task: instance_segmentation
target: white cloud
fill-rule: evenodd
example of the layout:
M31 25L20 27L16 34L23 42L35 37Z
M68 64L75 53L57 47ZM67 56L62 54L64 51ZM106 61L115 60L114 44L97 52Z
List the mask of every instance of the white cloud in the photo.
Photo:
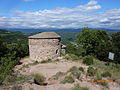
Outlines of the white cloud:
M107 28L120 28L120 9L115 9L109 10L105 12L98 14L100 13L96 13L96 10L99 10L101 7L98 3L97 1L91 1L87 3L87 4L74 7L75 8L65 8L67 7L62 8L58 8L51 10L41 10L33 12L25 12L17 10L12 13L16 14L16 17L10 17L12 18L6 17L0 17L0 27L15 28L81 28L85 26L96 28L98 27Z

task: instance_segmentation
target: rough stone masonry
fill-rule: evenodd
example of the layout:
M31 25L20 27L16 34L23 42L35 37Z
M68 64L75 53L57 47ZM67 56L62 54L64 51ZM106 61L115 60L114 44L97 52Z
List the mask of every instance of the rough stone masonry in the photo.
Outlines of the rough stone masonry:
M60 56L61 48L62 47L61 40L61 36L60 36L54 32L44 32L31 36L28 37L29 43L29 53L30 57L32 60L41 61L43 60L55 58Z

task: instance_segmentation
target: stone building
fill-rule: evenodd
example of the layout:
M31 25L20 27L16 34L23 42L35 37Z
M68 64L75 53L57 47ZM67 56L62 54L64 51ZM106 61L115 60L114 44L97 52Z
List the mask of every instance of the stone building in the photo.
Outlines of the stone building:
M61 48L62 47L61 42L61 36L60 36L54 32L44 32L31 36L28 37L29 43L29 50L30 58L33 60L40 61L42 60L55 58L60 56Z

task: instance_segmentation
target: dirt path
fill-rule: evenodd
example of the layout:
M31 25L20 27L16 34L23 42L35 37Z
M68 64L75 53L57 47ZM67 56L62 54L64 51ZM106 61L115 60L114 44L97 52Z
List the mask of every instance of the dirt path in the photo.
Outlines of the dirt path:
M60 72L65 72L69 70L71 67L75 66L79 67L80 66L84 67L86 70L87 66L84 65L79 62L67 61L59 61L61 62L56 62L46 63L34 65L29 66L29 68L25 68L25 70L21 70L20 73L22 74L29 75L27 74L38 73L42 73L44 76L49 78L50 77L56 74L56 73L62 71ZM28 62L28 64L30 59L25 59L21 61L24 63L22 64L27 64L27 60ZM21 66L17 66L17 68L19 68L24 65L19 65Z
M80 66L84 68L86 71L87 69L89 67L79 62L75 62L66 60L62 60L58 62L42 63L44 64L39 63L41 64L31 65L28 66L28 67L21 69L19 69L26 65L27 66L29 64L35 62L33 61L32 61L28 58L21 60L22 61L22 65L20 65L16 66L15 70L17 71L18 69L20 73L26 75L31 75L33 73L40 73L44 75L46 78L47 76L47 79L56 74L56 73L62 71L60 72L65 72L69 70L71 67L75 66L80 67ZM75 83L79 83L81 85L79 86L85 87L89 87L90 90L120 90L120 87L115 84L117 83L112 83L111 82L110 87L109 89L105 89L103 88L99 85L92 83L91 83L87 81L81 81L83 82L77 81L79 82L76 82L72 84L63 84L55 83L51 85L44 86L40 86L35 84L31 84L27 83L23 85L24 90L72 90L72 86L73 87Z

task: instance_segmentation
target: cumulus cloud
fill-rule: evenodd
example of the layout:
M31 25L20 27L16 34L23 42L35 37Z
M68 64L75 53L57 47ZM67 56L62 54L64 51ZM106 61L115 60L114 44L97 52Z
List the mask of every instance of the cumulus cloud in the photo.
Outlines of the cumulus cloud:
M41 10L33 12L25 12L18 10L17 10L13 12L16 16L17 17L0 17L0 27L15 28L81 28L85 26L96 28L120 28L120 9L115 9L109 10L105 12L101 13L97 13L96 11L100 9L101 9L101 7L98 3L97 1L91 1L86 4L74 7L75 8L65 8L67 7L62 8L58 8L50 10Z

